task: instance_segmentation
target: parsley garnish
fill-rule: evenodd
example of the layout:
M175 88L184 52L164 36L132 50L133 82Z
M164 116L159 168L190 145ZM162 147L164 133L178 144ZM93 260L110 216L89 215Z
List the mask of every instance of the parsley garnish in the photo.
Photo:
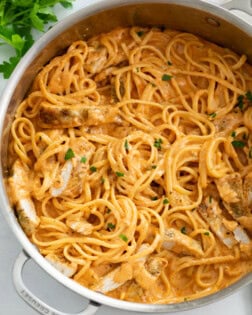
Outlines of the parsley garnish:
M236 137L236 133L237 132L233 131L232 130L231 137Z
M124 143L124 147L126 151L129 151L129 146L127 138Z
M152 201L158 200L158 197L156 196L152 197L151 198Z
M66 153L64 159L67 160L68 160L74 157L75 155L72 149L70 148L69 148Z
M210 116L208 117L215 118L217 114L214 112L210 114L207 114Z
M243 100L244 102L244 95L239 95L237 99L237 105L240 109L241 111L243 108L244 104Z
M9 78L12 72L22 57L26 52L34 43L33 34L33 30L36 29L41 32L45 31L44 26L50 22L56 22L57 18L52 8L57 4L61 4L65 8L71 7L73 0L38 0L34 1L30 0L2 0L0 3L0 44L6 44L12 47L15 51L15 55L10 57L8 61L4 61L0 66L0 73L3 73L4 78Z
M124 175L124 173L120 172L115 172L116 176L119 177L123 177Z
M101 179L101 183L104 184L105 180L105 178L103 176Z
M86 163L87 159L84 155L82 158L81 156L80 162L82 163Z
M137 34L140 38L141 37L144 35L144 31L138 31Z
M209 203L212 203L212 196L209 196Z
M110 231L115 229L115 224L114 224L110 222L107 224L107 230L111 230Z
M166 197L163 201L163 204L169 204L169 201Z
M97 170L98 169L94 166L91 166L90 169L91 172L96 172Z
M172 62L168 61L167 60L167 64L171 66L172 64Z
M203 233L205 234L203 235L209 236L211 234L207 231Z
M231 142L234 148L243 148L245 145L246 144L242 141L235 140Z
M155 139L154 143L154 147L156 147L159 151L161 149L161 145L163 142L161 138L157 139Z
M247 91L245 95L248 101L251 102L252 102L252 92L251 91Z
M171 80L172 76L173 75L164 74L162 77L162 78L163 81L167 81Z
M183 226L180 231L182 232L180 233L186 234L186 228L187 227Z
M157 167L157 165L152 165L151 167L152 169L156 169Z
M125 242L129 241L128 240L128 237L126 235L122 234L120 234L119 237Z

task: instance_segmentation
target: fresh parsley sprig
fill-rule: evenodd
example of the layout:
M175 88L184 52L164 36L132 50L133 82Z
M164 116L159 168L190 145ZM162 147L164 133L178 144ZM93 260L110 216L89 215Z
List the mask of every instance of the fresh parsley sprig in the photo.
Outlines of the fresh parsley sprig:
M5 78L9 78L12 72L22 57L34 42L31 30L36 29L42 33L45 29L45 25L51 22L56 22L57 18L52 8L57 4L61 4L65 9L71 7L74 0L0 0L0 45L6 44L10 46L14 49L15 54L1 64L0 65L0 73L2 73Z

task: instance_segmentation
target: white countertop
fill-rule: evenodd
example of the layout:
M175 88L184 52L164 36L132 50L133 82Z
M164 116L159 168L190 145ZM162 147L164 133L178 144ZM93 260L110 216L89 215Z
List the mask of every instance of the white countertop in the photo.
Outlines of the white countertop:
M12 282L12 270L15 259L22 249L0 211L0 315L35 315L38 313L28 306L16 293ZM51 278L33 262L31 261L25 266L24 275L24 279L28 287L38 296L49 304L58 309L65 312L73 313L81 311L87 302L84 298L68 290ZM225 314L230 315L252 315L252 286L249 286L222 300L201 308L195 310L175 313L179 315L221 315ZM58 6L57 9L57 14L60 19L79 9L84 3L96 1L94 0L75 0L74 7L70 10L64 10ZM139 313L125 311L121 311L108 307L102 306L96 314L99 315L134 315ZM10 54L10 50L0 45L0 61ZM238 12L234 12L252 24L252 17ZM7 83L0 75L0 95ZM210 0L216 4L221 4L226 2L226 0ZM241 2L246 0L240 0Z

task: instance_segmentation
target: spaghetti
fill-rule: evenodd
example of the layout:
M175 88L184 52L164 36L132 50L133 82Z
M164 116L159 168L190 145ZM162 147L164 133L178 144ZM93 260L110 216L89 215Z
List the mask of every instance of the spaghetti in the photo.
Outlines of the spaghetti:
M39 250L56 268L86 287L119 299L148 303L175 303L208 295L229 285L251 271L252 192L252 68L246 61L246 56L239 56L228 49L221 48L194 35L177 31L154 28L131 27L116 29L106 34L102 34L85 41L74 42L62 56L55 57L37 76L29 93L17 110L12 124L9 157L12 174L8 181L9 195L23 229Z

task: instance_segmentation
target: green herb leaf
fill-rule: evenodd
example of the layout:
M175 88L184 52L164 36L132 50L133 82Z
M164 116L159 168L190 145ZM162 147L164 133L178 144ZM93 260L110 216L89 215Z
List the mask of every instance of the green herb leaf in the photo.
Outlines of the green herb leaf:
M127 138L124 143L124 147L126 151L129 151L129 144Z
M119 235L119 236L124 242L128 242L128 237L126 235L122 234Z
M159 199L157 198L159 197L155 196L150 198L152 199L150 200L155 201Z
M203 233L205 234L203 235L209 236L211 234L209 233L211 232L207 231Z
M242 148L246 145L245 144L243 141L235 140L231 142L234 148Z
M169 201L166 197L163 201L163 204L169 204Z
M163 81L167 81L171 80L172 76L173 75L164 74L162 77L162 78Z
M144 35L144 31L138 31L137 34L140 38L141 37Z
M151 169L156 169L157 167L157 165L153 165L152 164Z
M123 177L124 175L124 173L120 172L115 172L116 176L119 177Z
M154 147L156 147L159 151L161 149L161 145L163 142L161 138L157 139L155 139L154 143Z
M116 225L110 222L107 224L107 230L111 230L110 231L115 229Z
M97 171L97 168L95 166L91 166L90 169L91 172L93 173Z
M232 130L231 137L236 137L236 133L237 132L233 131Z
M171 66L172 64L172 62L168 61L167 60L167 64Z
M208 117L215 118L217 114L214 112L210 114L207 114L210 116Z
M251 91L247 91L245 95L248 101L251 102L252 102L252 92Z
M65 156L65 160L68 160L74 157L75 155L72 149L70 148L69 148L66 153Z
M81 157L80 162L82 163L86 163L87 159L86 156L82 156L84 157Z
M212 196L209 196L209 203L212 203Z
M105 182L105 178L103 176L101 179L101 183L104 184Z
M0 45L5 44L13 47L15 51L13 56L10 56L9 60L4 60L2 64L0 64L0 73L3 73L4 78L9 78L9 77L19 61L25 53L32 45L34 41L33 38L33 29L36 29L40 31L44 31L44 26L50 22L56 22L57 18L52 8L57 4L61 4L64 8L69 8L74 0L1 0L0 2Z
M186 228L187 227L183 226L180 231L182 232L180 233L186 234Z
M237 105L240 109L241 111L243 109L244 103L244 95L239 95L237 99L237 102L236 107Z

